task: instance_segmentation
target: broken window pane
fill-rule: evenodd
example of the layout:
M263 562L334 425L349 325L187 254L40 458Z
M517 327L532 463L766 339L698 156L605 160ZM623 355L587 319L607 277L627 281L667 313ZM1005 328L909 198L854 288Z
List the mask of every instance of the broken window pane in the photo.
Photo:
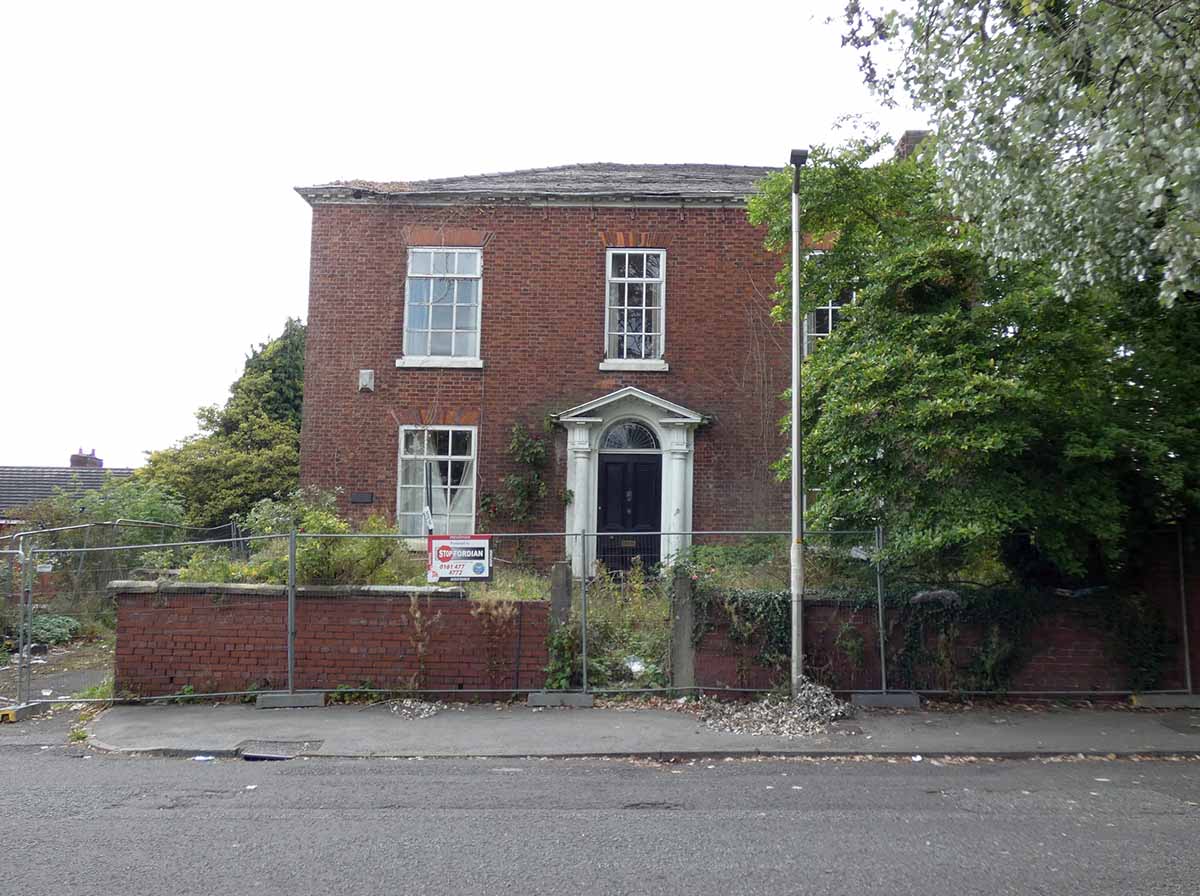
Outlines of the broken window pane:
M404 453L407 455L420 455L425 453L425 441L426 433L422 430L414 430L410 429L405 431L404 436Z

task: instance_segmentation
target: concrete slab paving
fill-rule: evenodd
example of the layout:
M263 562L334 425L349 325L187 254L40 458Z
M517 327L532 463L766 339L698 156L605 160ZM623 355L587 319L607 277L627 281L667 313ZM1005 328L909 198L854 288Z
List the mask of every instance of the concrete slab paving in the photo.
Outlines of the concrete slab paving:
M387 756L451 757L645 755L649 756L854 754L933 755L1139 754L1172 753L1200 754L1200 712L1161 713L1091 710L920 712L862 712L819 736L793 739L717 732L686 713L654 709L613 709L533 708L517 705L472 705L416 720L400 718L386 705L260 710L249 705L116 706L106 711L89 725L94 747L118 752L178 755L236 755L245 742L307 743L304 755L368 757Z

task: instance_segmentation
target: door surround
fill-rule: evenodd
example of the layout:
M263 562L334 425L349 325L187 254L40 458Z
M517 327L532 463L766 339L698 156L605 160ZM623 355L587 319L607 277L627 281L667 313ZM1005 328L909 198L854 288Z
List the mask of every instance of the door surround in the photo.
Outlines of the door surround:
M635 387L628 386L552 416L567 429L569 457L565 484L570 498L566 511L566 544L574 575L594 575L600 442L603 436L613 424L628 420L643 424L655 435L662 457L661 508L661 561L669 565L691 541L694 452L694 435L696 428L708 421L704 415ZM573 534L587 532L582 540Z

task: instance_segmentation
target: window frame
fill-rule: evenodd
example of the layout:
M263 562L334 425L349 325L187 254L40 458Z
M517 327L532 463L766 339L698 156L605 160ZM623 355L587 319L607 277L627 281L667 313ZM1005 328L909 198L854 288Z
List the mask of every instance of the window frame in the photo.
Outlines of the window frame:
M404 291L403 330L401 337L401 352L396 361L396 367L445 367L482 368L482 310L484 283L483 254L482 246L407 246ZM431 281L436 279L473 280L477 285L475 308L475 352L472 356L460 355L409 354L406 347L410 331L411 307L410 296L413 277ZM440 252L473 253L476 259L477 275L445 274L413 274L412 269L413 254L418 252ZM450 331L452 348L454 335L471 331L459 330L452 326ZM431 312L430 321L422 331L428 336L433 330Z
M803 335L803 358L809 357L815 349L820 340L829 338L840 321L842 310L855 304L856 300L856 291L850 288L838 299L832 299L805 313ZM827 315L828 326L825 332L816 332L816 316L818 311L825 311ZM834 320L834 311L837 311L838 321Z
M661 247L618 247L606 248L604 263L604 294L602 331L603 353L599 370L667 371L669 367L666 361L667 277L668 251ZM633 358L614 357L609 354L610 336L615 336L616 332L610 332L611 296L611 285L615 283L656 283L660 291L660 299L657 324L658 352L653 357ZM660 274L658 278L613 278L612 265L614 254L646 254L658 254L660 261Z
M607 453L616 454L644 454L648 455L663 454L662 441L654 427L644 420L633 417L623 417L610 423L600 432L597 443L597 452L603 454ZM609 434L619 427L631 424L645 430L653 442L653 448L636 448L628 447L619 448L607 447L605 443Z
M445 457L426 455L419 457L407 457L404 450L406 433L443 431L450 432L469 432L471 436L471 487L472 496L469 535L474 534L477 521L478 493L478 465L479 461L478 426L456 425L434 425L404 424L399 427L399 439L397 451L395 522L401 536L413 540L419 549L424 549L427 533L423 521L420 535L405 534L401 522L402 516L411 516L413 511L402 511L402 491L405 487L404 483L403 466L406 460L422 462L428 461L464 459L463 455L454 455L452 434L449 451ZM446 528L450 528L451 516L465 516L465 514L451 514L447 503ZM453 534L448 532L438 532L435 527L434 534ZM422 509L417 515L424 515Z

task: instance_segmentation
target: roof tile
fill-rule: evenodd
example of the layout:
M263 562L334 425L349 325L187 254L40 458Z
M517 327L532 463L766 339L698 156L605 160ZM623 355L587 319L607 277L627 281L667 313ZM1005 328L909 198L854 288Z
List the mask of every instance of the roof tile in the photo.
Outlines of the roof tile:
M53 496L59 489L68 493L99 489L107 476L126 477L133 473L133 469L121 468L0 466L0 512L16 509Z
M367 194L373 197L417 198L423 196L437 197L586 198L640 197L740 200L755 192L757 182L777 169L765 166L743 166L708 164L636 164L591 163L406 182L383 182L351 180L297 189L310 201L342 195Z

